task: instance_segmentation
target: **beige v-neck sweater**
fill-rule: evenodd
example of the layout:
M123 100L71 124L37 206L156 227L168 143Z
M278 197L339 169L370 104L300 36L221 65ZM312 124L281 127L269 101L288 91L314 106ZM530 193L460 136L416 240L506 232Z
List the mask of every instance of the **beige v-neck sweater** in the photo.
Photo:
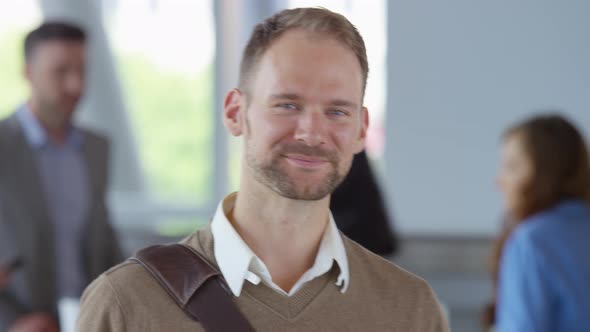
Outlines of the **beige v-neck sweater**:
M399 331L403 332L420 331L448 331L447 325L434 294L426 282L363 248L343 235L350 271L349 289L343 294L335 283L339 272L336 265L330 272L305 284L297 293L290 297L282 295L261 283L254 285L246 281L241 295L233 299L256 331ZM127 331L204 331L200 324L186 315L143 267L136 263L128 261L110 269L92 283L83 295L77 327L80 332ZM210 229L206 228L195 233L183 241L204 255L216 266L213 251L213 241Z

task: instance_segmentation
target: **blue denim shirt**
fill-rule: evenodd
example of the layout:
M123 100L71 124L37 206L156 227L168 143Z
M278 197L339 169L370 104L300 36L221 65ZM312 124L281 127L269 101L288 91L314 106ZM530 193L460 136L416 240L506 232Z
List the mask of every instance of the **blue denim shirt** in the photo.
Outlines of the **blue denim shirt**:
M556 331L571 332L590 332L590 206L582 201L571 200L562 202L548 210L533 216L520 225L508 240L503 253L500 270L498 289L497 332L552 332Z
M85 286L82 267L81 246L82 233L89 209L90 196L87 170L82 153L82 134L72 126L64 144L59 145L52 142L34 114L24 105L17 110L17 117L23 129L26 139L32 150L37 164L49 215L54 231L53 237L55 242L55 247L57 291L60 297L79 297Z

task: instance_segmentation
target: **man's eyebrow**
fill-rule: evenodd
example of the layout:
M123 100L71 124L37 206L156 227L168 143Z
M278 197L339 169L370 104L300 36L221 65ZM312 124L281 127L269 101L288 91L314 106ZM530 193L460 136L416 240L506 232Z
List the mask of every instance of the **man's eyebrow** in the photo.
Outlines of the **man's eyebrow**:
M278 94L274 94L270 96L270 99L277 100L300 100L301 98L298 94L292 93L280 93Z
M270 96L271 101L272 100L288 100L293 101L300 100L303 98L299 95L294 93L280 93L278 94L274 94ZM336 99L332 100L328 103L330 106L343 107L357 108L359 106L355 103L347 100L341 99Z
M339 99L335 99L330 102L330 105L333 106L348 107L356 109L359 106L353 102L346 100Z

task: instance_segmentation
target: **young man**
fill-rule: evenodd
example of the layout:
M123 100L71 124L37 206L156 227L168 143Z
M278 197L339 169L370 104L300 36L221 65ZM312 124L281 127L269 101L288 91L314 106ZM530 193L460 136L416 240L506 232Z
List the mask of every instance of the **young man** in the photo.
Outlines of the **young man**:
M58 331L57 309L59 298L79 297L86 286L101 273L119 262L121 257L113 230L108 222L108 216L104 200L108 176L108 144L105 139L90 132L73 126L72 117L83 92L86 57L85 33L79 27L59 22L48 22L29 33L25 40L25 76L30 86L31 97L10 116L0 122L0 233L10 241L2 241L2 256L11 251L11 257L2 257L9 262L20 262L4 268L6 286L0 292L0 331Z
M362 105L368 69L364 43L357 31L344 17L324 9L309 8L282 11L257 25L247 45L242 59L239 89L232 89L225 98L223 118L231 135L244 137L240 192L229 195L221 202L210 227L196 232L182 242L206 257L220 271L233 295L233 301L256 331L446 331L447 327L434 294L425 282L375 255L340 234L329 211L330 194L348 173L354 154L362 151L368 124L368 111ZM94 282L85 292L78 324L80 331L205 331L200 323L191 319L141 265L131 261L110 270Z

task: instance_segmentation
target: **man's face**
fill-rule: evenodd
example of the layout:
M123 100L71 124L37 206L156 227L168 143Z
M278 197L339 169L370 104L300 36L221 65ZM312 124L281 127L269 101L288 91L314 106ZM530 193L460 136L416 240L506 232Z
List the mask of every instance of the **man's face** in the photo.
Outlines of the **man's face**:
M313 36L299 29L287 32L272 44L262 57L249 84L248 94L239 94L238 131L230 130L235 134L245 136L243 176L256 180L280 195L288 198L300 200L319 200L330 194L348 173L354 154L362 151L368 123L367 109L362 106L363 75L357 59L352 51L333 38Z
M51 129L60 129L68 124L77 105L82 95L84 86L85 58L85 48L83 43L75 41L52 40L43 42L36 46L26 65L26 77L30 84L32 96L38 106L37 112L43 124Z

